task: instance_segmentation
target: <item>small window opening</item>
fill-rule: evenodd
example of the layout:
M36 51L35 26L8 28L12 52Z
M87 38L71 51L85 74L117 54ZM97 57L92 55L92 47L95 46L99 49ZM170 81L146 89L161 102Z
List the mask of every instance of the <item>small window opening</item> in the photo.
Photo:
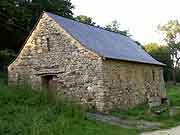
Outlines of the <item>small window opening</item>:
M49 52L50 50L50 42L48 37L47 39L47 46Z
M155 79L155 71L153 69L152 72L153 82Z

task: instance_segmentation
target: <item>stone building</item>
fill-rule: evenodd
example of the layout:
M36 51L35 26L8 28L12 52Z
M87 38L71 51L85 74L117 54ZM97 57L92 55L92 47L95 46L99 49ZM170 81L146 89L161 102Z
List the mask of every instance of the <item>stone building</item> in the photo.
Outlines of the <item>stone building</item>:
M95 27L91 26L72 20L61 17L45 11L40 17L36 25L30 34L24 45L24 46L14 62L9 65L8 70L9 84L21 84L26 83L31 84L33 88L40 89L44 87L50 91L59 95L64 95L73 98L76 102L81 103L94 108L100 111L109 111L113 109L119 108L121 109L134 106L144 102L152 96L166 97L163 76L163 64L155 60L133 41L129 38L124 36Z

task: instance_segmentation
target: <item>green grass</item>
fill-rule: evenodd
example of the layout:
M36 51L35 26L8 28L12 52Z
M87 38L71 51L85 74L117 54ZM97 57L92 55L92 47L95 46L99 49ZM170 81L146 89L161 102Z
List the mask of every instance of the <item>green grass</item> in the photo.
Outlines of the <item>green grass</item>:
M170 100L171 107L172 106L180 106L180 85L178 84L175 86L167 86L167 95Z
M64 100L53 101L49 99L46 93L42 92L33 91L27 88L11 88L1 83L0 84L0 135L136 135L138 134L136 129L127 129L116 126L110 125L93 120L86 117L85 112L81 111L78 106L76 106Z
M144 120L154 122L160 122L162 125L161 129L162 128L166 128L173 127L179 125L180 125L180 114L176 116L173 117L169 115L169 110L168 110L164 112L159 115L157 115L150 113L149 108L147 105L140 105L136 107L128 110L129 111L122 111L122 110L117 112L113 112L112 114L119 117L126 119L139 121L140 120ZM176 85L178 86L168 86L167 89L167 97L169 98L170 102L170 106L180 106L180 86Z

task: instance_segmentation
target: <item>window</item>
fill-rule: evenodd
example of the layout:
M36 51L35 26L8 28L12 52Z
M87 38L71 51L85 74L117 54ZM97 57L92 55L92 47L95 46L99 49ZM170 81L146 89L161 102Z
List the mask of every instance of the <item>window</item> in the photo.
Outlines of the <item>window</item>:
M45 39L47 40L47 48L49 52L50 50L50 43L49 38Z
M156 71L152 70L152 74L153 82L155 79L155 72Z

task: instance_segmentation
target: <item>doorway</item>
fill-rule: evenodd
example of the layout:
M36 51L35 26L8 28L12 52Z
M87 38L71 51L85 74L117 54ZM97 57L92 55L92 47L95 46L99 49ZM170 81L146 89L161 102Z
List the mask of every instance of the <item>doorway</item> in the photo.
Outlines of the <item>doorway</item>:
M57 76L55 75L46 75L41 77L42 83L41 84L43 89L47 90L48 94L50 97L54 97L56 94L57 79Z

